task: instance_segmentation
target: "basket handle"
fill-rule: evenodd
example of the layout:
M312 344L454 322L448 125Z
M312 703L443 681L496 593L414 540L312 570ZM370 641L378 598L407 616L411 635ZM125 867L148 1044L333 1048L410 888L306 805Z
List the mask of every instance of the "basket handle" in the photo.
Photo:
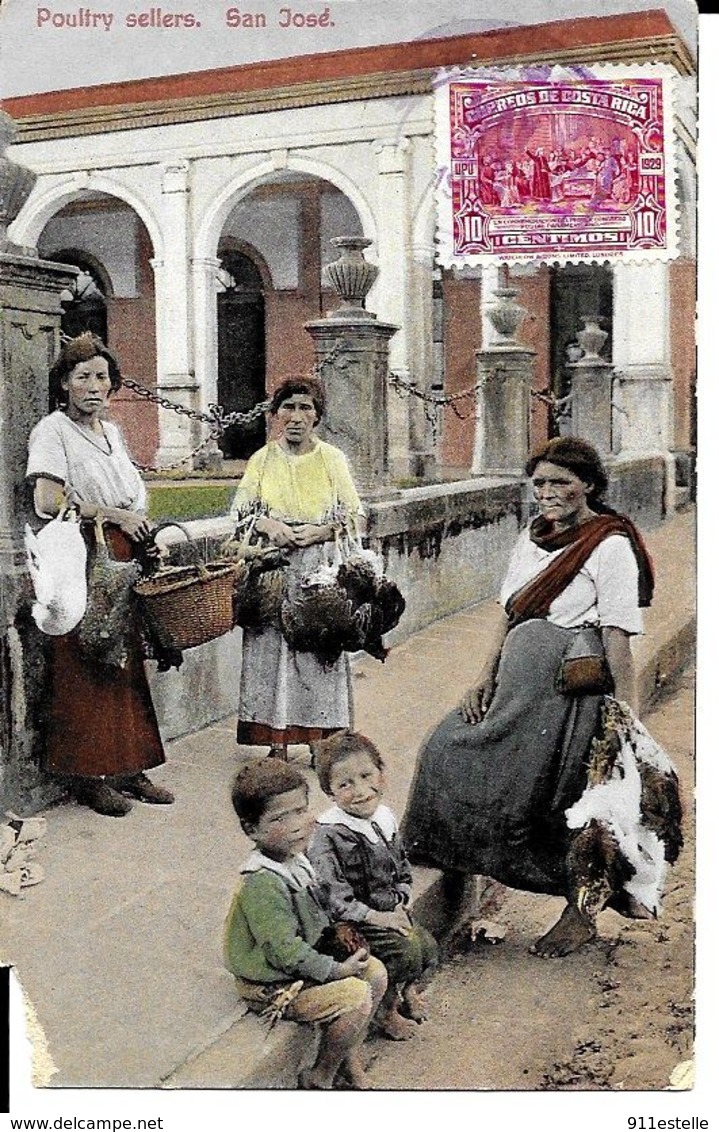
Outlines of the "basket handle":
M194 545L190 533L185 525L179 521L167 520L154 527L151 533L151 537L156 546L156 535L162 530L172 527L178 528L184 535L192 547L192 551L195 561L191 564L198 572L198 576L202 579L206 579L210 576L205 564L201 562L199 552Z
M159 524L153 528L151 534L153 539L162 530L171 527L175 527L181 530L188 542L192 542L190 534L186 526L178 521L168 520Z

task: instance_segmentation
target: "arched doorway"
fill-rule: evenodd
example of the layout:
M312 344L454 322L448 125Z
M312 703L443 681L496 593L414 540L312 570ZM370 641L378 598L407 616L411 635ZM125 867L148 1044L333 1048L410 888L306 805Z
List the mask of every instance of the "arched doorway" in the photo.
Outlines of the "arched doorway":
M221 254L221 267L227 282L226 289L217 296L218 349L218 402L226 412L247 411L265 398L265 303L262 277L255 263L242 251L231 249ZM230 426L220 439L219 445L226 458L246 459L266 442L265 417L261 417L250 426Z
M152 262L155 249L148 230L134 209L123 200L105 193L87 191L63 205L46 223L38 238L38 249L42 258L70 264L79 268L81 273L76 283L63 295L61 329L70 337L89 329L103 339L118 357L123 375L153 389L157 383L155 288ZM128 388L123 386L113 397L110 411L112 419L122 427L133 457L143 464L154 464L159 442L159 422L157 407L139 398Z

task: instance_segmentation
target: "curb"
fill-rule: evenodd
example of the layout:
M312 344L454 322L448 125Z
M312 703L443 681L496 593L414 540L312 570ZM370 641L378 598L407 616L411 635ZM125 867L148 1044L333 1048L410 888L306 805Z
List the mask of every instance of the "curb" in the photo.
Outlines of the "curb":
M158 1083L161 1088L250 1089L295 1089L298 1069L312 1060L317 1039L308 1032L308 1027L285 1021L278 1024L270 1031L254 1014L246 1013L231 1022L221 1034L215 1033L202 1048L197 1050ZM449 879L428 869L416 869L415 874L415 896L413 907L417 920L434 933L441 943L446 943L469 918L495 917L512 898L514 891L488 878L458 875ZM640 715L655 707L687 664L694 660L697 628L694 612L688 610L685 622L667 630L664 625L658 626L641 642L637 658L637 678Z

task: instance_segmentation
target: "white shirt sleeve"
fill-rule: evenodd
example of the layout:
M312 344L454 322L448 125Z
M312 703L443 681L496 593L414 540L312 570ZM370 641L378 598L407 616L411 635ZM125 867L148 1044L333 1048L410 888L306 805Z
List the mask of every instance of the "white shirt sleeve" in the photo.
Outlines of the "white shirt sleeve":
M507 571L500 590L499 599L500 604L505 607L510 597L527 582L532 575L531 568L526 565L527 553L531 546L528 529L525 528L520 534L512 551Z
M619 535L612 535L602 541L587 561L586 568L593 578L596 586L598 619L601 627L618 627L631 634L642 633L643 621L639 605L639 569L629 538Z
M67 481L69 474L68 457L57 421L50 417L45 417L36 424L31 432L28 444L29 449L26 476L47 476L63 484Z
M643 633L643 619L638 604L638 566L629 539L622 535L611 535L602 541L589 556L581 570L551 604L547 619L552 623L568 628L590 623L606 627L618 627L631 634ZM527 529L519 537L511 557L507 574L500 592L500 601L504 607L510 597L550 565L551 561L562 552L558 551L549 554L543 552L531 542Z

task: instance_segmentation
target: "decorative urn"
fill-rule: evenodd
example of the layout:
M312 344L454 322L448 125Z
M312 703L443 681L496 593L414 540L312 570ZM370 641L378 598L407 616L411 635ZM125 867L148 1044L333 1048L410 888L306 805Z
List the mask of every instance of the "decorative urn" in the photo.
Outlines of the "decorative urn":
M334 318L372 318L377 317L365 309L365 299L379 273L379 267L364 260L364 250L374 242L366 237L351 236L331 238L331 244L340 251L340 258L324 267L322 274L324 282L329 282L341 299L340 306L328 315Z
M520 345L516 338L517 331L526 313L526 309L516 303L516 297L519 293L518 289L508 287L496 289L493 293L499 301L487 309L487 315L498 336L498 341L493 345L503 347L516 347Z

